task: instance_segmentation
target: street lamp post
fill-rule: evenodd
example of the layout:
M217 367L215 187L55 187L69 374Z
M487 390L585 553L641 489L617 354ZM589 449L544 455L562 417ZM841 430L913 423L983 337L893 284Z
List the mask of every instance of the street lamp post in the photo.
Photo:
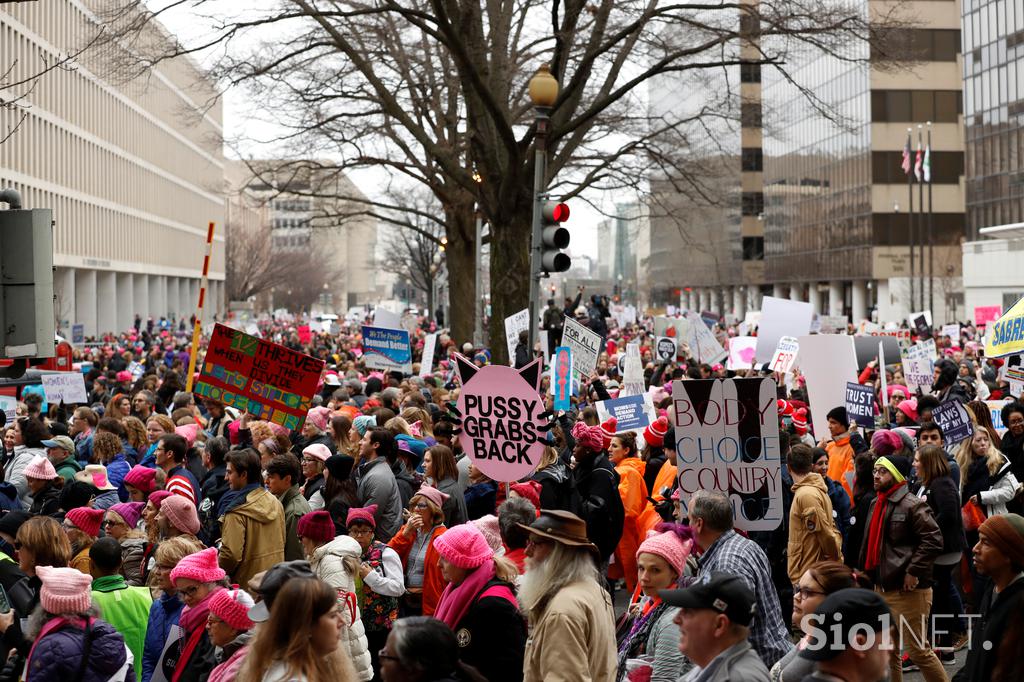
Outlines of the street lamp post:
M541 213L546 186L547 138L550 112L557 99L559 88L558 82L550 72L549 64L542 64L530 81L528 87L528 93L535 110L535 155L533 211L530 258L529 323L528 345L532 357L538 336L540 278L542 274L541 265Z

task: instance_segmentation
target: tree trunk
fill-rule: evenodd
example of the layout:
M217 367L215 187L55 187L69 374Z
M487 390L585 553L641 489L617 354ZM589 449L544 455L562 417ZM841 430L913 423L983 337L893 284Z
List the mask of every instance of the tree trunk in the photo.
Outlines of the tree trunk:
M492 311L489 328L489 343L494 364L508 365L509 361L505 338L504 319L528 307L529 300L530 272L530 245L532 226L532 205L527 194L526 200L517 202L514 212L509 212L508 222L491 231L491 262L490 275Z
M468 341L472 343L476 309L479 302L477 297L475 276L477 245L475 241L475 214L472 199L468 204L462 203L448 210L446 216L446 234L448 241L445 252L449 286L449 319L445 321L451 336L459 346Z

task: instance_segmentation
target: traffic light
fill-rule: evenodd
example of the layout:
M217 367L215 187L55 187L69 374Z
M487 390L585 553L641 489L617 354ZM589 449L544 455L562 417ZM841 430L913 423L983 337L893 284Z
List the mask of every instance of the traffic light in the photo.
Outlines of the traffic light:
M565 272L570 268L571 260L568 254L562 252L570 243L570 232L561 224L568 220L570 213L568 205L564 203L544 200L541 205L541 270L546 273L559 272Z

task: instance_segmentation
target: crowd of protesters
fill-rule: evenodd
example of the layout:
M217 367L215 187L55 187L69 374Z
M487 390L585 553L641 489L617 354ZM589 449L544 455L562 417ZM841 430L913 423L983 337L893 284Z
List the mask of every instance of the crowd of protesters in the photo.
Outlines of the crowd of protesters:
M808 395L798 369L789 389L779 380L778 410L785 516L775 532L738 531L732 500L710 490L681 497L671 408L673 381L771 375L696 362L682 343L677 360L654 361L652 319L617 326L600 296L581 307L579 295L543 317L551 339L566 313L605 337L595 373L583 378L572 410L557 414L537 470L519 482L494 482L466 455L452 408L459 394L453 352L488 365L492 353L439 334L434 358L419 358L430 320L411 331L416 362L412 376L369 370L362 359L358 325L317 333L269 319L257 325L264 337L327 362L321 385L300 431L291 431L186 391L187 341L165 325L141 325L76 352L90 400L82 405L46 405L41 391L26 391L3 435L0 496L0 583L9 608L0 610L4 659L0 680L268 681L375 680L877 680L919 668L927 681L944 680L959 648L970 647L957 681L1018 680L1024 675L1018 649L1024 630L1024 533L1019 482L1024 471L1024 406L1011 399L1002 409L1003 435L994 429L986 400L1009 395L996 361L981 359L972 326L963 327L961 339L941 339L931 391L908 390L898 366L867 366L859 380L874 387L880 409L873 430L857 427L841 404L828 411L829 435L814 442ZM619 432L614 418L601 422L594 403L617 395L625 343L639 343L646 385L659 414L641 433ZM973 423L970 437L950 444L930 413L948 400L963 402ZM726 346L737 327L722 321L714 330Z

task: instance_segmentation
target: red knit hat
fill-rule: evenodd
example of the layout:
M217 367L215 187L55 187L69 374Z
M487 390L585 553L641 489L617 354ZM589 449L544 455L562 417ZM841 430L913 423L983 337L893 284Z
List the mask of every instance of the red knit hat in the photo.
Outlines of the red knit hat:
M807 410L804 408L800 408L795 410L792 417L792 422L795 432L799 435L805 435L808 431Z
M125 484L133 486L147 495L153 492L155 488L155 481L156 469L146 467L139 465L135 465L125 476L123 480Z
M148 501L152 502L157 510L160 509L163 501L171 497L174 494L165 490L157 490L150 494Z
M777 402L778 412L780 417L792 416L794 412L793 405L789 402L782 399L778 399Z
M223 589L215 592L208 602L209 611L235 631L247 631L254 627L254 622L248 618L248 609L254 606L254 601L245 591L238 589Z
M346 521L346 527L350 526L355 522L363 522L375 529L376 525L374 516L378 508L377 504L372 504L365 507L353 507L348 510Z
M646 427L643 433L644 442L649 446L660 447L664 446L664 438L667 433L669 426L668 419L662 415Z
M610 447L611 439L616 435L617 421L616 417L610 417L602 423L600 428L601 428L603 439L603 449L607 450Z
M298 520L296 533L300 538L305 537L315 542L323 544L329 542L335 538L336 534L336 530L333 521L329 512L322 510L308 512Z
M212 583L223 579L227 575L218 565L218 551L216 547L212 547L189 555L181 559L171 572L170 577L172 584L177 585L177 581L182 578L194 580L200 583Z
M70 522L81 531L94 538L98 537L102 521L105 515L105 510L85 507L79 507L70 510L65 514L65 519Z
M535 481L530 480L510 485L511 491L531 502L538 511L541 507L540 498L541 484Z

